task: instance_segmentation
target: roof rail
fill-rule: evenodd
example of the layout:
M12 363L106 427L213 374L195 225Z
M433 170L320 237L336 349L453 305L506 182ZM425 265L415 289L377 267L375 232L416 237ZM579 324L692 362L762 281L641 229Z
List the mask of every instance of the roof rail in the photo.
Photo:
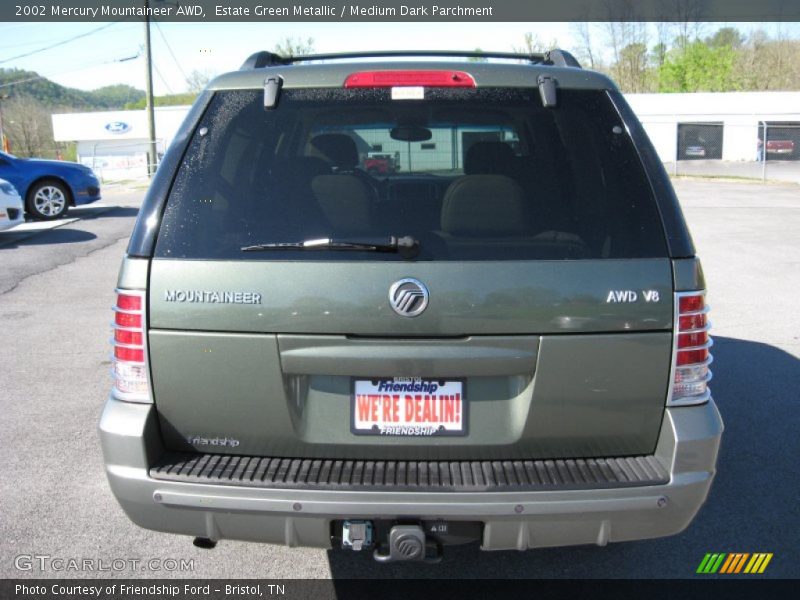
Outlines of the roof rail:
M545 63L555 66L565 67L582 68L578 61L570 52L559 49L553 49L545 53L546 58Z
M259 51L249 56L243 64L241 65L240 70L258 69L266 67L281 65L291 64L291 59L287 59L278 54L266 51Z
M521 60L536 64L553 66L581 68L581 64L568 52L557 48L543 53L521 53L466 51L392 51L352 52L295 56L286 57L267 51L261 51L253 54L241 65L240 70L258 69L262 68L306 62L326 60L341 60L361 58L418 57L473 58L486 59L491 58Z

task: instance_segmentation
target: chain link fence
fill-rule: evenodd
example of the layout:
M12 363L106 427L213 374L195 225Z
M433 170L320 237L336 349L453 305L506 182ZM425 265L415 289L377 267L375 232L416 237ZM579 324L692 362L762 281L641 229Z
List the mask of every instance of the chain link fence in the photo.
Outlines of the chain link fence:
M79 153L79 162L91 168L103 183L107 183L134 180L148 180L148 160L147 145L139 141L133 142L110 144L106 141L84 146L82 149L85 153ZM157 164L149 165L154 173L163 155L166 140L156 139L157 153Z
M743 116L733 121L683 121L677 116L670 117L642 118L642 122L669 172L674 175L734 178L800 183L800 121L777 121L759 120L757 116Z

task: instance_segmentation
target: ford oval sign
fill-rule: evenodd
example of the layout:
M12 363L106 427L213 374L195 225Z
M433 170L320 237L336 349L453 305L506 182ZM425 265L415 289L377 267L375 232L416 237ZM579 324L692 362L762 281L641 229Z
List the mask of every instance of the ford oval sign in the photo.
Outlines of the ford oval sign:
M120 134L128 132L132 128L128 123L120 121L114 121L106 124L105 128L109 133L116 134Z

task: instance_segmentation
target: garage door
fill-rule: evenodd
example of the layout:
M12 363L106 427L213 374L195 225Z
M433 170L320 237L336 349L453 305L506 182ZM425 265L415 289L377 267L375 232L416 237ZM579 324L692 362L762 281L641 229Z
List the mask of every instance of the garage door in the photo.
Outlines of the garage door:
M702 123L678 123L678 160L697 160L722 159L723 127L722 122L706 122Z

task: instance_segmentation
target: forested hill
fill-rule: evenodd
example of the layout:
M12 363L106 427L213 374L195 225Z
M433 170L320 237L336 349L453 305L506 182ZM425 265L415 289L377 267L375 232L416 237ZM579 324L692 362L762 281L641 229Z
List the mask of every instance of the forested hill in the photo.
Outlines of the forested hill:
M0 96L31 98L46 108L53 109L67 107L74 110L110 110L121 109L144 98L145 92L128 85L117 84L103 87L90 91L86 91L63 86L41 77L35 72L18 69L0 69ZM14 85L5 85L13 82L19 82Z

